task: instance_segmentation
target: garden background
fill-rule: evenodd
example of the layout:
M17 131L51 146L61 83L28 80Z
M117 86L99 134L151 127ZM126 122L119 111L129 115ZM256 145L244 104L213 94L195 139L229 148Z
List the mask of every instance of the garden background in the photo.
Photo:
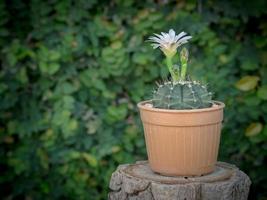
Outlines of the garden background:
M210 90L214 92L214 99L226 102L225 117L219 156L221 160L235 164L249 175L253 182L249 199L267 199L267 34L267 1L263 0L246 1L238 0L229 1L225 0L174 1L168 0L57 0L1 0L0 5L0 140L0 198L9 200L16 199L91 199L96 200L107 199L108 186L110 175L119 164L146 159L146 154L142 128L136 105L139 101L150 98L156 80L167 78L167 69L162 61L163 56L159 50L153 50L146 40L151 34L166 31L172 28L178 32L185 31L194 37L188 46L190 51L190 63L188 69L193 78L208 84Z

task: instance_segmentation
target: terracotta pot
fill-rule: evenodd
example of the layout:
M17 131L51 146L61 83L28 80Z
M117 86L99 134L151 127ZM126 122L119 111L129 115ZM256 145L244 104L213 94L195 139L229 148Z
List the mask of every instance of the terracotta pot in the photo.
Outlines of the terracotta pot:
M220 140L221 125L223 118L223 109L225 105L221 102L215 101L213 106L209 108L188 110L171 110L155 108L148 106L151 101L143 101L138 104L144 129L149 163L152 170L164 175L177 176L190 176L201 175L211 173L214 169L217 158Z

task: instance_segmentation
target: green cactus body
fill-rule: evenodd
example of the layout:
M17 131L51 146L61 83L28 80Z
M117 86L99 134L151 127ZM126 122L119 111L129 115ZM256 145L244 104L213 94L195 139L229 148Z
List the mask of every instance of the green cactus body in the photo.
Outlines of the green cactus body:
M158 88L154 91L153 96L152 103L155 108L171 109L175 109L179 110L184 109L195 109L211 107L212 105L211 101L212 93L208 92L206 86L202 85L198 82L194 81L182 81L174 82L168 81L158 86Z

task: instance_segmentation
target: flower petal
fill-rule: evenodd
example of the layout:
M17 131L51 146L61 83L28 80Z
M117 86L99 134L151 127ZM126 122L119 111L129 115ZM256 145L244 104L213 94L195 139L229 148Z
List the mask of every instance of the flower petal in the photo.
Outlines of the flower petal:
M175 37L175 31L172 29L169 30L169 35L172 41L174 41Z
M176 42L181 38L187 34L188 33L183 32L179 33L176 37L175 35L175 42Z
M158 38L162 39L160 38L163 38L163 36L159 34L154 33L154 36L155 34Z
M186 36L182 38L177 41L180 42L186 41L187 42L190 38L191 40L192 36Z
M147 39L153 42L160 43L163 41L161 39L154 36L152 36Z
M155 49L161 46L161 45L156 43L152 43L151 45L153 48L154 49Z

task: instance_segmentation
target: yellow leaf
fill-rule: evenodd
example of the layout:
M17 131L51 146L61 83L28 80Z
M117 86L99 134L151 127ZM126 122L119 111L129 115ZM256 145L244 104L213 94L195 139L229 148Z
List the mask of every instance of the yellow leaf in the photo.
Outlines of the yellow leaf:
M248 91L253 89L257 86L258 82L261 79L257 76L246 76L242 77L235 85L236 87L237 88L242 91Z
M114 42L111 44L111 48L114 49L120 49L122 46L122 42L118 41L115 41L117 42Z
M262 131L263 125L261 123L257 122L255 123L251 123L246 129L245 134L247 137L251 137L257 135Z
M90 166L95 167L97 166L98 162L95 156L92 155L88 153L83 152L85 153L82 153L83 158L85 159Z
M223 54L219 56L219 61L220 59L221 63L225 63L224 64L228 62L229 59L228 58L226 55Z
M120 146L116 145L117 146L112 146L112 153L116 153L120 151L121 150Z

